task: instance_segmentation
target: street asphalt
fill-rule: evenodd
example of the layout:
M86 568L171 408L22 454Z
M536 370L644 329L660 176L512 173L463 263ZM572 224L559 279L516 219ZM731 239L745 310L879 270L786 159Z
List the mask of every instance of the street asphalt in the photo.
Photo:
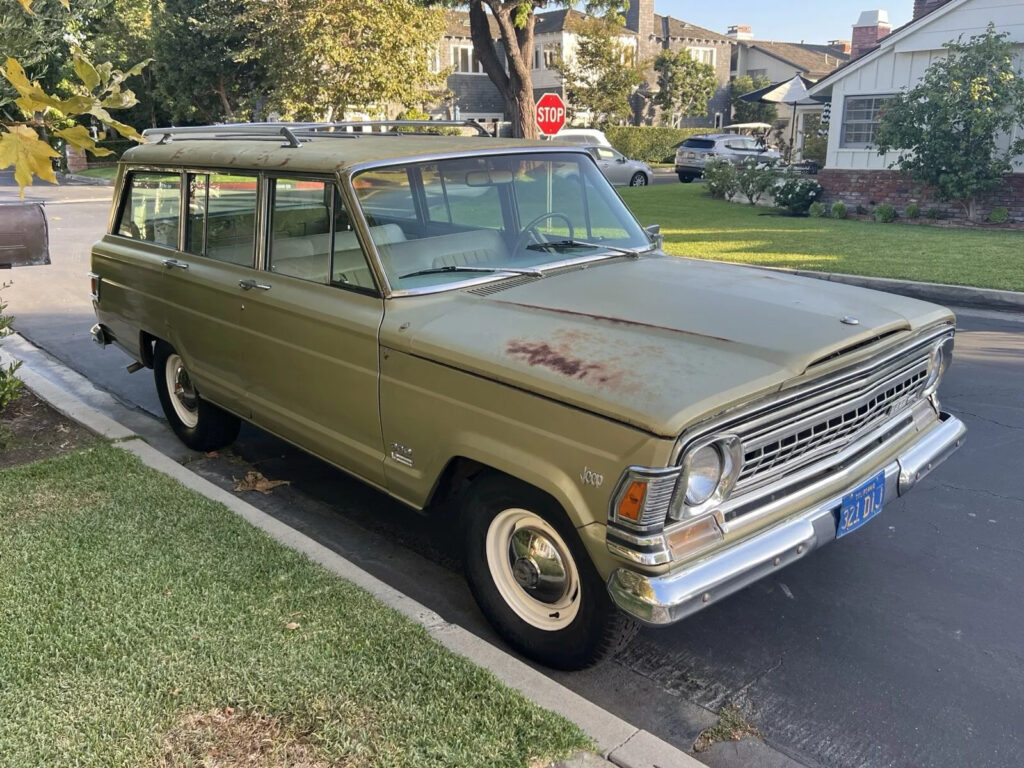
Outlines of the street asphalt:
M582 674L551 674L570 689L685 750L723 705L738 703L773 747L803 765L833 768L932 767L1015 768L1024 764L1024 479L1024 315L959 311L956 360L940 392L945 406L969 424L966 446L904 499L891 500L880 516L865 528L672 628L644 631L616 658ZM257 429L246 426L234 450L215 457L193 456L189 466L226 489L250 467L292 484L267 497L246 499L320 541L451 621L491 641L500 643L478 612L459 573L459 558L444 509L429 520ZM28 193L47 200L53 264L0 274L15 284L3 292L21 334L132 407L159 415L150 372L126 373L127 358L114 348L102 350L89 342L88 249L107 223L110 192L107 187L38 187ZM701 758L714 765L764 765L767 758L728 758L721 749ZM14 195L9 174L0 174L0 199Z

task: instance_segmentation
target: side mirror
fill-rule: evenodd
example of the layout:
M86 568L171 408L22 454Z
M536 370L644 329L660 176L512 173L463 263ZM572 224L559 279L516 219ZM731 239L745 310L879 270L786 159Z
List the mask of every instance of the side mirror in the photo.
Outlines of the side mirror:
M644 231L659 250L663 250L663 236L660 232L660 224L653 224L644 228Z
M623 164L626 162L626 158L622 156L620 156L616 158L616 162Z

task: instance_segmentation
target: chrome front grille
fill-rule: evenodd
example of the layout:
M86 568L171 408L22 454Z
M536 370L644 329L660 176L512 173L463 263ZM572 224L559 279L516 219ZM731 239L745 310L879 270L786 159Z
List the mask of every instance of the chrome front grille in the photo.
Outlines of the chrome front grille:
M922 395L928 375L929 348L914 350L913 354L855 378L814 392L809 397L789 403L783 408L741 425L738 430L744 446L743 466L732 496L736 497L814 463L828 459L905 409Z

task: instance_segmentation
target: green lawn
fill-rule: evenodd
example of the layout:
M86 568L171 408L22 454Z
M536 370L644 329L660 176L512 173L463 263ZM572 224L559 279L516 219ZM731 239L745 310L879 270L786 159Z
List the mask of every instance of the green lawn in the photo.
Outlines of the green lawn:
M75 175L110 180L115 178L118 169L116 165L92 168L76 172Z
M0 766L125 766L249 766L255 768L348 766L522 766L540 764L592 746L574 725L532 704L482 670L434 643L425 630L298 554L277 544L223 508L142 465L135 457L104 444L63 457L0 472L0 605L5 606L0 643Z
M703 184L677 184L620 189L623 198L644 225L660 223L667 252L675 255L792 268L1024 291L1024 232L975 230L904 224L880 224L866 221L800 218L777 215L764 208L723 202L706 197Z

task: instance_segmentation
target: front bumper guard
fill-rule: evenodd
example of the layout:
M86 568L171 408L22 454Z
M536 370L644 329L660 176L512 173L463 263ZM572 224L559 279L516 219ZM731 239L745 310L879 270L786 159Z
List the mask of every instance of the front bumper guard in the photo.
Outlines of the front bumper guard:
M778 525L678 570L655 576L650 576L625 568L616 569L609 578L608 587L613 602L645 625L662 626L676 622L745 587L834 540L838 524L837 512L846 493L857 487L856 483L827 501L795 515ZM885 467L886 499L903 495L960 447L965 438L966 427L960 420L948 413L942 413L937 423L930 428L908 449Z

